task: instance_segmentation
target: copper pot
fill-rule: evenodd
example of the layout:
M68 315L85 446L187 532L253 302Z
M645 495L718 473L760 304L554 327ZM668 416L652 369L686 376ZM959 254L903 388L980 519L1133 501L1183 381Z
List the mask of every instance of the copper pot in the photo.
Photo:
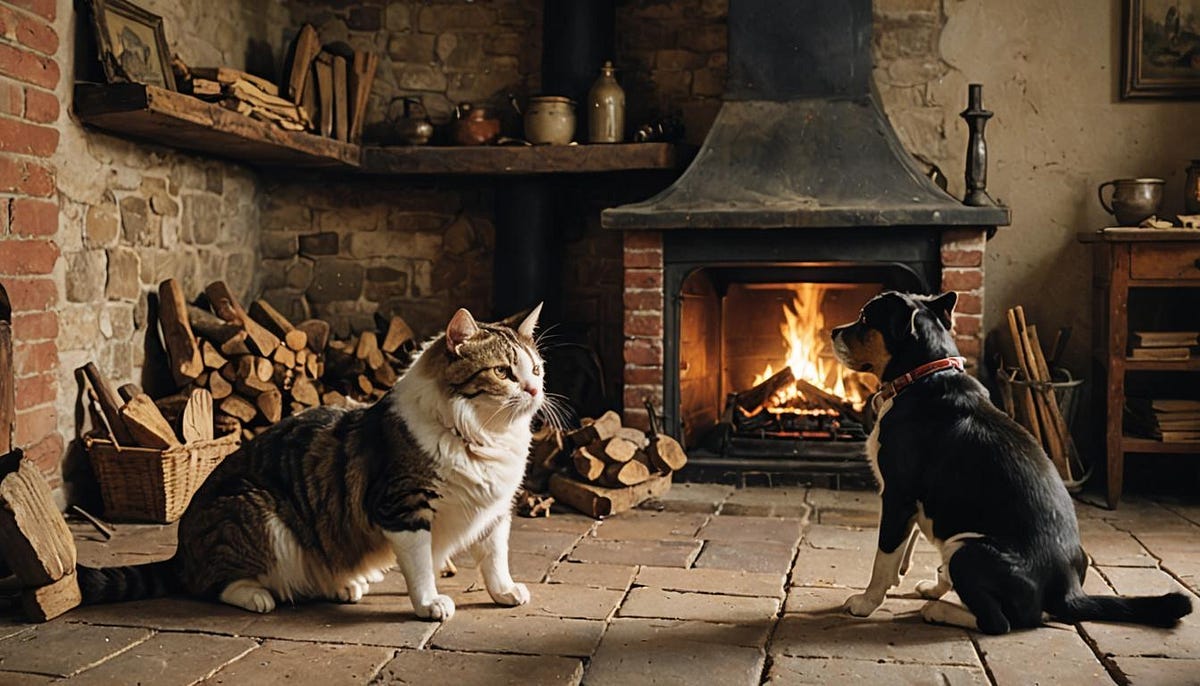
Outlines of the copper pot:
M469 103L460 103L456 109L456 117L452 124L452 139L459 145L469 146L478 145L485 145L493 142L498 136L500 132L500 120L487 108L474 106Z

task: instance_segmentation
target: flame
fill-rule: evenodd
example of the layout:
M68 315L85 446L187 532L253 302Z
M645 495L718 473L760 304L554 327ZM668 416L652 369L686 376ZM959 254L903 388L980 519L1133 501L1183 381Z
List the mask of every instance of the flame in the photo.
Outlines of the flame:
M783 321L779 326L787 351L785 365L790 368L794 377L809 383L831 394L845 399L859 410L865 403L862 382L846 384L846 376L854 373L844 368L833 355L825 332L825 320L820 307L828 286L821 284L804 283L789 286L795 292L792 301L783 305ZM772 400L769 410L775 412L797 412L789 406L792 400L804 399L804 393L796 384L780 390ZM770 363L753 381L754 386L761 383L776 373ZM829 410L815 409L803 411L809 414L827 414Z

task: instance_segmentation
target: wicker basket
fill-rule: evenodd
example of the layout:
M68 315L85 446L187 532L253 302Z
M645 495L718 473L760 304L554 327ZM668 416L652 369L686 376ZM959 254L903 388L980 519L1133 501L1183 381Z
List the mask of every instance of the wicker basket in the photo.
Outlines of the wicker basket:
M213 469L240 446L240 434L231 433L209 441L199 441L164 450L135 447L118 447L109 439L89 436L85 441L92 466L99 484L105 508L105 516L111 519L165 523L173 522L181 516L194 493Z

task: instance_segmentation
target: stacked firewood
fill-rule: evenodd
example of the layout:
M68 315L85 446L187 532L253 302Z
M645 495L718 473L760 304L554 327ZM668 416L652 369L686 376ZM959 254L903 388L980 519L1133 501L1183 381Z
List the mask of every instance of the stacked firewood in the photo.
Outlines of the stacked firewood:
M649 434L635 428L622 426L619 414L610 411L595 419L583 419L581 428L565 432L549 427L544 428L535 434L531 457L532 464L550 472L564 471L578 479L610 488L620 488L639 484L656 475L667 475L682 468L687 462L686 453L675 439L652 430Z
M331 340L329 322L315 318L294 324L264 300L255 300L247 312L221 280L208 285L201 300L206 306L187 304L178 283L169 278L160 285L160 326L174 381L180 392L154 401L170 423L176 421L194 389L203 389L211 395L218 434L238 431L247 440L286 417L320 405L346 406L351 400L369 402L378 399L395 381L404 364L402 358L413 347L413 333L401 317L377 318L384 330L382 344L376 331L367 331L348 341Z

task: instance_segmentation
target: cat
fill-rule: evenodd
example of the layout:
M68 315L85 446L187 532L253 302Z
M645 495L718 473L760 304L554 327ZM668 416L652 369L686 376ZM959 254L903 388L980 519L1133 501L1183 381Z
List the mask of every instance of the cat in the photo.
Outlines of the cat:
M147 565L99 569L78 567L84 602L110 602L182 591L260 613L272 612L278 602L310 597L355 603L395 564L403 574L416 616L442 622L454 615L454 600L437 592L435 577L457 551L469 549L479 565L487 592L496 604L514 606L529 602L528 587L512 579L507 561L512 503L524 475L534 415L547 406L542 359L534 335L541 309L540 304L519 322L478 323L465 308L455 312L444 333L427 342L395 385L375 404L358 409L314 408L284 420L226 457L199 488L179 522L177 552L172 559Z

